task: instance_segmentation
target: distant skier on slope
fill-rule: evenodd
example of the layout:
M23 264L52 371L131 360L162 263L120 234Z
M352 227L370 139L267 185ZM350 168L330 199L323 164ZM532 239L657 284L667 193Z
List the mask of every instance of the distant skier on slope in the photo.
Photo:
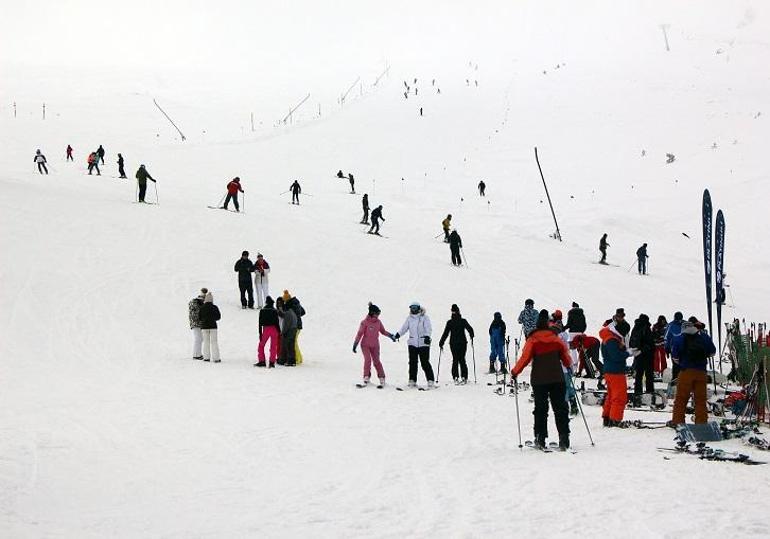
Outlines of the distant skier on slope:
M341 179L345 177L341 169L340 170L339 169L336 176Z
M370 234L380 235L379 230L380 227L379 222L380 220L385 221L384 217L382 215L382 205L380 205L374 209L371 214L371 222L372 222L370 230L367 232Z
M118 166L119 178L123 179L127 178L125 173L124 166L124 159L121 153L118 153L118 160L117 162Z
M363 385L369 384L371 375L371 366L373 362L379 379L378 389L384 387L386 382L386 377L384 369L380 360L380 352L379 335L381 334L386 336L395 342L395 336L386 330L379 318L381 312L378 306L369 302L368 311L368 315L361 321L352 347L353 353L357 353L357 348L360 342L362 354L364 358L363 373Z
M88 168L88 174L92 176L92 172L95 168L97 175L101 176L100 170L98 164L99 158L96 152L91 152L87 158Z
M354 188L355 181L354 177L352 173L350 173L348 174L348 178L351 188L351 194L355 194L355 186Z
M138 198L138 202L145 203L145 198L147 183L148 179L156 183L156 180L152 178L152 177L146 169L144 164L141 164L135 175L138 182L139 189ZM97 168L97 173L98 171L98 165Z
M74 161L73 152L73 148L68 143L66 150L66 160L69 161Z
M525 338L536 329L539 312L535 309L533 300L528 298L525 302L525 308L520 313L518 319L518 323L522 325L522 328Z
M278 356L278 352L280 344L280 325L278 313L274 307L274 300L268 295L265 299L265 305L260 311L258 325L259 339L257 357L258 361L253 365L257 367L266 367L265 345L270 341L269 368L274 368Z
M408 387L417 387L418 360L426 377L428 388L434 388L434 373L430 361L430 349L432 328L430 320L425 311L418 302L412 302L409 307L410 313L399 332L394 336L397 341L402 335L409 334L408 344L409 364L409 378Z
M500 367L499 372L504 373L507 366L505 351L506 331L506 325L500 312L495 312L493 316L493 320L489 327L490 346L489 365L489 369L488 374L494 374L498 373L494 361L498 359Z
M251 274L254 270L254 264L249 258L249 251L243 251L241 256L234 265L234 270L238 275L238 281L240 293L240 300L242 305L242 309L254 309L254 300Z
M460 236L457 230L453 230L449 235L448 240L450 248L451 258L452 264L455 266L461 266L462 262L460 254L460 250L462 249L462 241Z
M636 254L638 261L638 271L640 275L646 275L647 269L647 258L649 258L647 251L647 243L644 243L638 250L637 248Z
M444 331L439 342L439 348L441 349L449 336L449 343L453 361L451 370L454 383L458 385L462 385L467 384L468 378L468 370L466 361L467 345L466 330L472 343L474 339L474 331L466 319L461 316L459 308L456 304L452 304L450 309L451 313L450 319L446 323Z
M102 164L106 164L105 163L104 159L105 151L102 145L99 145L99 146L96 152L97 155Z
M45 172L46 176L48 174L48 170L46 164L47 161L44 155L42 154L40 149L37 149L33 160L37 165L38 170L41 175Z
M258 253L256 261L254 264L254 277L258 308L261 309L265 303L266 298L269 294L269 286L268 275L270 272L270 266L261 253Z
M224 204L221 207L221 209L228 209L229 202L232 200L234 204L236 212L239 212L238 192L245 193L241 186L239 177L236 177L228 183L226 187L227 193Z
M442 228L444 235L444 242L447 243L449 242L449 232L451 225L452 214L448 214L446 218L442 221Z
M368 194L365 193L362 198L362 204L363 214L362 219L360 223L363 224L369 224L369 209L370 209L369 205Z
M604 233L600 240L599 247L600 253L601 251L602 257L599 263L607 265L606 259L607 253L607 248L609 245L607 242L607 235L608 234Z
M296 180L290 185L290 190L292 194L292 204L299 205L299 195L301 192L301 187L298 181Z
M485 193L486 185L484 181L482 180L481 180L478 185L478 187L479 193L481 197L485 197Z

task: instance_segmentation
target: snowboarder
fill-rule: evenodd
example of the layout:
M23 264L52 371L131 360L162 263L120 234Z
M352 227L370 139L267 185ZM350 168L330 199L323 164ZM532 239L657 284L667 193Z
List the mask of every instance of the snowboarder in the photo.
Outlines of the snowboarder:
M299 195L301 192L301 186L296 179L290 186L290 190L292 194L292 204L296 204L299 205Z
M378 306L370 302L368 306L368 314L360 323L352 348L353 353L357 353L357 348L360 342L362 354L364 358L363 375L363 385L369 384L371 375L371 366L373 362L379 379L379 383L378 388L382 388L386 382L386 377L384 369L380 360L380 354L379 335L381 334L386 336L395 342L395 336L387 331L379 318L381 312Z
M629 342L630 346L629 350L634 356L635 381L634 386L634 406L640 406L644 378L644 392L650 394L654 393L653 356L655 346L648 315L641 313L635 323L631 332Z
M297 297L292 297L288 290L284 290L282 296L283 302L287 309L292 310L296 316L296 329L294 337L294 353L295 363L298 365L303 363L303 357L299 345L299 337L303 327L303 316L307 313Z
M33 161L37 164L38 172L42 175L44 171L47 176L48 170L46 164L47 161L44 155L42 154L40 149L37 149Z
M599 336L602 341L601 350L604 361L604 377L607 389L602 411L603 423L604 427L617 427L623 419L624 410L627 402L626 367L626 359L630 355L625 346L626 327L621 325L619 328L617 321L610 320L600 331Z
M434 387L434 373L430 361L430 349L432 328L430 320L425 311L418 302L412 302L409 307L410 313L399 332L395 336L396 340L407 333L409 334L408 344L409 364L409 378L408 387L417 387L418 360L425 375L429 389Z
M227 185L227 194L223 205L220 209L228 209L229 202L232 200L234 204L236 212L239 212L238 192L245 193L241 186L239 177L235 177L234 179L230 181Z
M242 305L242 309L254 309L254 304L253 289L252 285L251 274L254 270L254 264L249 258L249 251L243 251L240 259L238 259L234 265L234 271L238 273L238 281L240 293L240 300Z
M88 167L88 171L89 175L92 175L92 172L95 168L97 175L101 176L100 171L98 164L99 159L96 152L91 152L87 159Z
M638 261L638 272L642 275L646 275L647 267L647 263L646 259L650 257L647 254L647 243L644 243L636 252L637 257Z
M102 164L106 164L105 163L104 159L105 151L102 145L99 145L99 146L96 152L97 155Z
M360 224L369 224L369 205L368 194L365 193L362 198L362 202L363 216Z
M278 315L282 321L281 328L281 352L280 357L277 362L281 365L292 367L296 366L295 343L297 328L298 317L292 309L285 305L283 298L281 296L276 303Z
M118 160L117 162L118 166L119 178L123 179L127 178L125 173L124 166L124 161L123 157L121 153L118 153Z
M505 342L506 340L506 325L500 312L495 312L493 316L493 320L489 327L490 345L489 368L488 374L496 374L498 371L495 366L495 360L499 360L499 372L503 373L506 368Z
M442 228L444 235L444 241L445 243L449 243L449 232L451 225L451 221L452 217L449 213L446 218L442 221Z
M344 174L343 174L342 170L339 170L337 174L337 178L341 178L340 179L344 178Z
M525 308L520 313L518 319L518 323L522 325L522 330L526 339L535 330L539 314L534 305L534 301L528 298L525 302Z
M351 188L351 194L355 194L355 189L354 187L355 181L354 177L352 173L350 173L348 174L348 178Z
M547 309L538 313L535 330L528 335L520 357L511 372L514 382L528 364L532 362L532 372L530 378L534 400L534 441L536 448L544 448L548 434L547 425L549 400L553 410L559 438L559 450L566 450L570 448L569 433L570 435L567 405L565 398L566 388L562 367L569 370L571 363L567 348L559 337L549 329L549 317Z
M382 205L380 205L374 209L371 214L371 220L372 222L370 230L367 232L370 234L374 234L379 235L379 226L380 228L379 222L380 220L385 221L384 217L382 217Z
M481 197L485 197L485 191L486 185L484 181L482 180L481 180L478 185L478 187L479 193Z
M268 295L265 299L265 306L260 310L258 323L259 339L257 355L257 362L253 366L260 367L266 367L265 345L270 341L269 368L274 368L278 355L280 336L280 326L278 313L274 307L274 300Z
M659 315L657 321L652 327L652 334L655 347L653 359L653 371L660 376L667 368L667 356L665 346L665 337L668 325L665 315Z
M704 330L704 325L694 317L690 317L687 322L682 323L682 331L680 335L674 338L672 348L672 361L679 364L680 371L678 378L677 389L671 421L673 425L685 424L685 406L693 393L695 413L695 424L702 424L708 422L707 401L707 388L708 378L706 370L707 359L716 353L716 348L711 338Z
M456 266L461 266L462 262L460 254L460 250L462 249L462 241L459 235L457 230L453 230L449 235L448 240L450 248L452 264Z
M254 282L256 290L257 302L257 306L260 310L265 305L266 298L269 294L268 281L268 275L270 272L270 266L261 253L258 253L256 261L254 265Z
M466 384L468 377L468 371L466 359L467 346L468 342L465 334L466 330L472 343L474 338L474 330L467 321L461 316L459 308L456 304L452 304L450 309L451 313L450 320L447 321L444 331L439 342L439 348L443 351L443 346L449 336L449 343L453 361L451 370L453 379L456 384Z
M200 315L200 309L204 302L206 294L209 291L205 288L202 288L199 295L191 300L188 305L188 314L190 326L193 333L193 359L198 360L203 360L202 349L202 335Z
M218 308L213 302L213 296L211 292L207 291L204 298L204 302L200 309L199 313L200 325L202 334L203 356L203 361L218 363L220 362L220 353L218 344L217 329L218 328L217 321L221 319L221 314Z
M138 196L138 201L143 203L145 202L145 198L147 183L148 179L156 183L156 180L151 177L144 164L141 164L135 175L138 182L139 191ZM97 167L96 167L98 172L98 165Z
M73 148L68 143L66 150L66 160L69 161L74 161L73 152Z
M606 258L607 254L606 252L609 245L607 242L607 235L608 234L604 233L600 240L599 249L602 254L602 258L598 263L607 265Z
M682 331L683 315L681 312L677 311L674 315L672 322L667 327L665 335L665 350L668 355L672 355L673 343L674 339L680 335ZM679 372L679 367L678 363L672 361L672 380L677 380Z

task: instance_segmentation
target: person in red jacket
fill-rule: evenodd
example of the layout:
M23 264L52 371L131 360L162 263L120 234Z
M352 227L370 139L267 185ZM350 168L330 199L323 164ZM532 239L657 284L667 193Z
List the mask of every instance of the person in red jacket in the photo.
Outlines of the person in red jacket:
M595 337L581 333L576 335L570 342L570 349L574 349L578 352L579 362L577 376L580 377L585 368L587 378L595 378L598 371L599 383L601 383L603 372L603 366L600 360L600 341Z
M240 177L236 177L227 184L227 195L224 204L221 209L228 209L229 202L232 200L234 204L236 212L239 212L238 192L245 193L242 188L240 184Z
M528 364L532 362L532 372L530 378L534 399L534 425L535 445L539 448L545 448L545 441L548 436L547 430L548 404L549 399L553 409L559 437L559 450L569 449L569 424L567 403L565 399L566 387L562 366L567 369L571 369L571 359L564 341L549 328L549 314L547 310L541 310L538 315L536 328L527 338L520 357L511 371L514 381Z

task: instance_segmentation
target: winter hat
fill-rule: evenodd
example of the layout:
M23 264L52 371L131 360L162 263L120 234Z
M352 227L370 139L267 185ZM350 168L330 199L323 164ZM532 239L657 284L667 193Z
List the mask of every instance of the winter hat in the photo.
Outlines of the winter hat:
M208 293L208 289L204 287L200 289L200 297L205 297L206 293Z
M531 299L527 299L525 302L525 306L534 306L534 301Z
M211 292L209 291L207 291L205 295L204 303L213 303L213 296Z
M493 316L494 316L494 319L501 319L502 317L501 313L499 312L495 312Z
M460 310L457 304L452 304L450 310L453 313L460 313Z
M292 297L288 290L284 290L282 296L283 301L284 303L289 301L291 298Z
M578 303L573 301L571 306L573 307L571 308L579 308L579 304Z
M271 296L267 296L265 299L265 304L268 306L272 306L274 305L274 301L272 297Z
M624 308L617 308L616 311L615 315L625 317L625 313Z
M539 313L538 315L536 329L547 329L549 320L549 314L547 310L543 309Z
M368 313L370 316L373 315L379 315L381 312L380 308L376 305L370 302L369 301L368 308Z
M247 257L249 256L249 252L245 250L242 252L242 256L246 256Z
M561 320L563 315L561 310L558 309L554 311L553 315L553 319L556 320Z
M677 311L674 315L674 320L677 321L682 321L683 319L684 318L682 313Z
M263 258L263 255L261 253L257 253L257 258Z

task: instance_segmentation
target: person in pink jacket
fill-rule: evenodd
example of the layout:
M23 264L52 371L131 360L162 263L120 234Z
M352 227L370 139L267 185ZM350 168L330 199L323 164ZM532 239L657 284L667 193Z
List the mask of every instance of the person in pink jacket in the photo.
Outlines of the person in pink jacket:
M356 353L359 342L364 357L363 384L357 384L357 387L365 387L369 384L371 372L371 365L373 361L380 383L377 387L381 389L385 384L385 372L380 359L379 335L382 334L395 341L394 336L384 328L383 324L379 319L380 309L375 305L369 303L368 315L365 319L361 321L353 346L353 353Z

